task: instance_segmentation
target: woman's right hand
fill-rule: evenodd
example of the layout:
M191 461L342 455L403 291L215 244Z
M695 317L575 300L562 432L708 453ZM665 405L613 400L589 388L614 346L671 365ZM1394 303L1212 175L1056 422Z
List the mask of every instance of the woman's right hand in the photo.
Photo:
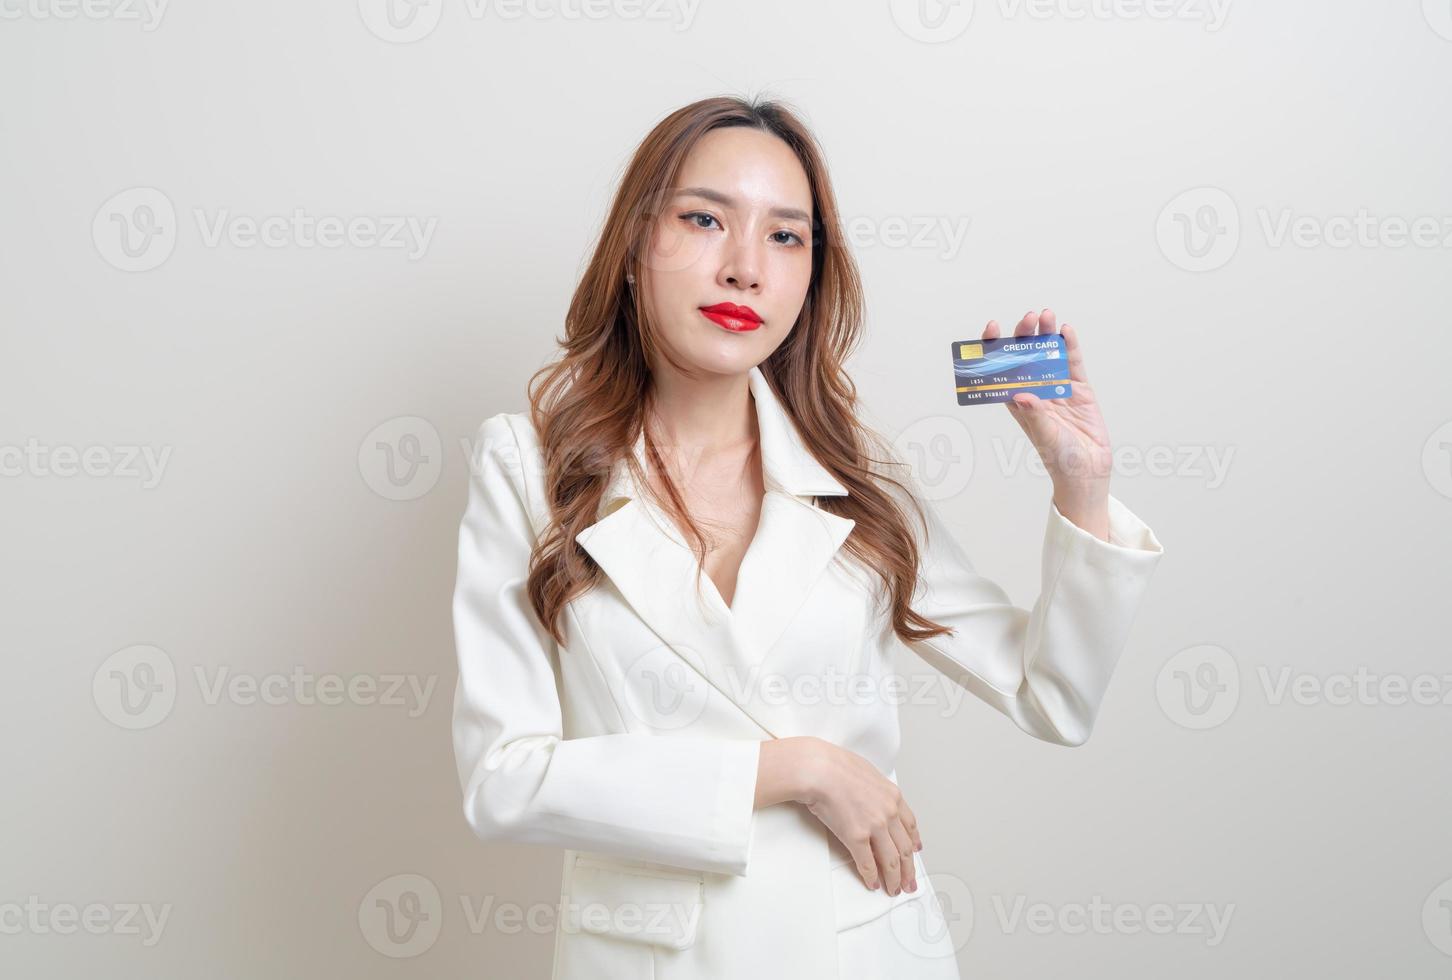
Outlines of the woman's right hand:
M758 807L789 799L804 804L848 849L867 888L884 884L888 895L917 890L913 852L922 848L917 821L897 786L861 755L814 736L799 736L782 739L769 739L761 744L757 800Z

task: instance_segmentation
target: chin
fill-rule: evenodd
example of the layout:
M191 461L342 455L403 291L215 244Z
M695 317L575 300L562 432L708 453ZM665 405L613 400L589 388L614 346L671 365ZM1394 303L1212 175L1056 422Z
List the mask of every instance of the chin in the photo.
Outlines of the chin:
M720 375L739 375L747 373L770 353L759 344L743 342L746 338L728 336L703 344L696 344L684 352L682 359L695 370Z

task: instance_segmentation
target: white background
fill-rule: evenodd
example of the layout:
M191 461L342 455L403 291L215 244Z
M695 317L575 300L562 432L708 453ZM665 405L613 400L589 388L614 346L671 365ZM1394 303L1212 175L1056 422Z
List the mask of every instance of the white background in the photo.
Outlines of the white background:
M869 333L851 367L874 425L897 437L977 563L1023 605L1033 601L1049 481L1015 459L1027 449L1005 409L954 404L948 345L1047 305L1076 327L1120 452L1169 454L1155 472L1125 454L1111 486L1167 548L1090 743L1073 751L1033 740L973 699L906 704L900 781L920 817L934 885L973 904L953 908L964 977L1445 976L1452 961L1452 783L1446 772L1452 705L1403 703L1382 683L1452 692L1445 624L1452 466L1447 310L1452 7L1445 2L1012 5L719 3L688 7L549 2L512 17L459 0L430 0L414 12L415 41L388 27L381 3L174 3L161 9L0 0L0 626L0 973L17 977L527 977L548 975L550 931L469 921L486 901L549 915L559 887L559 851L480 845L463 821L449 732L454 666L449 604L470 437L486 415L525 409L524 379L547 360L621 166L654 122L679 105L713 94L778 95L800 110L823 144L869 292ZM247 243L246 222L297 212L312 220L432 227L426 245ZM1179 906L1168 935L1124 926L1073 933L1074 911L1098 898L1128 917ZM358 690L335 705L313 700L322 676L406 681L389 704ZM1056 919L1045 932L1007 919L1020 897ZM1370 697L1339 698L1336 676L1368 674ZM225 683L273 684L269 704ZM380 442L420 465L390 469ZM167 916L159 935L128 907ZM408 930L407 894L427 917ZM1210 935L1209 907L1230 925Z

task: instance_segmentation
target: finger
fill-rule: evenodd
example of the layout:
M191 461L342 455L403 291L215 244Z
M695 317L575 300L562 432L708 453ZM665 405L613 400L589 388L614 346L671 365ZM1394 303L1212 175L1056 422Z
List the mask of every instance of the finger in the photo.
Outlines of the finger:
M1000 324L995 320L990 320L984 330L981 339L984 340L991 340L999 338L1000 334Z
M902 890L912 892L916 890L916 870L913 860L913 844L902 822L898 819L891 822L888 829L896 846L900 861L900 868L902 884Z
M1049 334L1054 333L1057 323L1056 315L1052 310L1045 308L1039 316L1038 325L1038 330L1040 334Z
M872 843L882 877L885 893L891 896L899 895L902 885L902 876L901 859L898 853L897 846L887 829L883 826L872 834Z
M1026 392L1018 392L1007 403L1012 415L1021 425L1033 445L1037 448L1041 446L1043 420L1039 414L1042 410L1041 399L1036 395Z
M1037 316L1031 309L1019 322L1016 326L1014 336L1025 336L1032 335L1035 331L1037 324Z
M905 800L900 802L900 818L916 851L921 851L923 846L916 816Z
M855 844L848 844L848 848L851 854L859 874L867 888L876 890L881 880L878 874L877 861L869 841Z
M1077 332L1067 321L1062 327L1060 332L1064 335L1071 382L1088 382L1083 352Z

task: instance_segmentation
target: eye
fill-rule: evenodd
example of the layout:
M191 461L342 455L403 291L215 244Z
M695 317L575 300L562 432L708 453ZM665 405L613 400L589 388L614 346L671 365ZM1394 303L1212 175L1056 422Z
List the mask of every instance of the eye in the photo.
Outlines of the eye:
M714 216L706 212L694 211L696 212L690 212L680 215L681 218L695 223L693 219L700 218L705 218L713 222L717 220ZM701 225L697 223L695 227L702 228L707 228L707 225Z
M717 218L709 212L693 211L678 215L681 219L692 223L695 227L705 230L711 228L713 222L718 229L720 224ZM777 243L791 247L800 247L804 245L802 238L795 233L788 230L781 230L773 233L773 238ZM775 237L786 235L788 240L784 241ZM697 219L704 219L709 224L703 224Z

